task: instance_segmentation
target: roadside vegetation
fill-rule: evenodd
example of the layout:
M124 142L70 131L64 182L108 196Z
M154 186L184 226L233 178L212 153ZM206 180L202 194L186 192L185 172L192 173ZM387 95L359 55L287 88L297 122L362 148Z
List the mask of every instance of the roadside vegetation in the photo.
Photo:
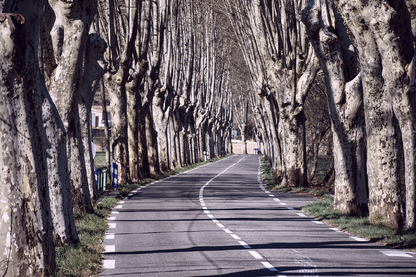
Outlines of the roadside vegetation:
M333 193L333 185L328 184L324 184L324 180L330 170L332 166L332 162L328 159L319 159L318 164L314 180L310 183L308 187L285 187L281 185L277 178L276 173L270 166L271 162L269 157L263 156L261 159L261 167L263 182L268 190L274 190L292 192L302 193L307 194L318 197Z
M280 187L276 181L275 174L271 168L269 159L266 157L261 157L261 166L263 182L268 190L284 191L294 193L300 193L309 195L318 199L317 201L306 206L302 210L306 213L349 234L363 238L378 244L394 248L407 249L405 250L416 251L416 233L412 231L400 233L395 229L378 222L370 222L367 217L348 216L338 211L333 208L333 199L330 195L334 190L326 186L319 186L319 181L323 180L324 172L329 170L329 163L323 162L323 167L317 170L322 172L316 175L318 179L309 187L294 188L284 187ZM327 167L325 168L325 163Z
M208 161L189 165L182 168L165 172L152 178L144 179L138 183L132 184L119 184L115 191L104 191L94 206L94 213L82 215L75 215L75 222L80 242L76 245L67 245L56 248L56 254L57 270L50 275L57 277L70 276L85 277L96 276L100 273L102 266L102 254L104 250L103 243L104 235L108 228L107 218L119 200L125 197L133 190L137 188L151 183L195 168L208 163L217 161L230 156L230 155L219 158L215 158Z

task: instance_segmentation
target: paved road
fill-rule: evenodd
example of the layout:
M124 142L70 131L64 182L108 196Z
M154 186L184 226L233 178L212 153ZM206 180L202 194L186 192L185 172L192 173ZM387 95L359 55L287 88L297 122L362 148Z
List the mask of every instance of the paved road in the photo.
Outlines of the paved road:
M312 198L286 193L266 191L260 183L258 156L233 156L228 158L158 182L138 190L113 210L104 244L106 249L104 256L103 271L100 276L380 276L416 276L416 264L415 253L408 253L384 248L341 232L308 216L301 212L301 207L313 201Z

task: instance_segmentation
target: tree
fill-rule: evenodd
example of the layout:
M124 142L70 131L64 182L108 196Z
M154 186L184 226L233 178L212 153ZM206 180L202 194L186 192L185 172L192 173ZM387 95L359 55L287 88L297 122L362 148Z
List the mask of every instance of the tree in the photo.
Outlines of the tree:
M331 117L333 136L333 146L335 174L335 196L334 207L344 213L364 215L367 213L365 166L363 149L364 135L362 113L363 109L362 100L361 74L356 74L356 61L352 52L353 48L338 14L329 1L315 1L311 0L303 11L302 20L308 30L309 38L317 54L324 73L329 110Z
M405 1L382 1L372 0L367 2L353 1L340 1L338 4L343 18L356 39L363 82L364 109L366 121L367 141L367 169L369 189L369 205L370 221L381 221L400 229L403 224L400 189L397 147L399 140L399 129L404 142L404 153L406 196L406 206L405 229L415 229L415 145L415 102L413 94L415 53L413 41L411 18Z
M0 128L2 132L2 140L1 165L3 169L0 176L2 182L0 208L2 216L0 227L1 237L0 248L2 252L0 273L4 276L30 276L34 274L43 275L46 270L55 268L53 236L52 231L52 222L48 212L49 199L44 196L48 194L48 189L45 176L45 171L39 170L43 162L42 157L35 156L38 151L34 142L35 136L31 136L34 130L33 124L28 118L30 114L30 108L24 93L28 87L30 79L25 79L26 59L26 36L24 26L24 19L21 15L1 14L0 18L2 38L0 45L1 51L1 67L0 86L1 90L0 121Z
M83 3L77 2L65 3L60 1L52 0L49 2L53 12L52 23L51 38L53 47L56 66L51 73L50 79L49 90L50 94L55 97L56 104L65 129L72 197L74 202L74 210L81 213L88 212L92 212L92 207L91 194L89 190L86 162L86 157L83 144L78 105L81 100L81 86L82 76L86 74L83 62L86 49L89 28L92 22L95 10L94 2Z

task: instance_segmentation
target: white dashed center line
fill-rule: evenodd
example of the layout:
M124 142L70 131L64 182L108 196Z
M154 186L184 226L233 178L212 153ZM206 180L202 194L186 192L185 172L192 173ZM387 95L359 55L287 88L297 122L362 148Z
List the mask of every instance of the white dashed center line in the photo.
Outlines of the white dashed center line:
M249 251L250 254L256 259L263 259L263 258L260 254L255 251Z
M251 246L246 243L247 242L242 241L240 237L232 232L232 231L228 229L213 216L209 211L204 199L204 193L203 195L204 190L213 180L244 159L244 157L237 162L233 164L217 175L211 179L204 185L200 189L199 196L199 200L203 211L212 221L214 223L233 238L238 241L240 245L246 249L251 249ZM265 261L261 263L270 271L275 271L273 272L279 271L269 263ZM250 253L254 258L259 260L264 259L258 252L250 250ZM264 192L269 194L270 198L275 196L268 191L267 191L261 186L260 186L264 191ZM275 201L281 201L277 198L274 198ZM288 204L282 203L280 205L286 205ZM259 177L259 181L261 184L261 180ZM284 275L277 275L280 276L286 276ZM260 170L259 175L260 177ZM294 208L289 208L292 209Z
M251 249L251 248L247 243L243 241L239 241L239 242L243 247L247 249Z
M265 267L271 271L275 272L279 271L268 262L262 262L262 263Z

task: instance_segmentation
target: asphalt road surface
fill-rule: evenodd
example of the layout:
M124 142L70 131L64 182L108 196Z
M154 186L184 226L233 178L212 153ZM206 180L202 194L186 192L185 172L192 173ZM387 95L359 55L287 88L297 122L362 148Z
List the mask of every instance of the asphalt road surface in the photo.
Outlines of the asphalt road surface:
M378 246L367 241L351 236L302 213L301 207L315 200L308 197L287 193L266 191L260 182L259 163L259 156L233 156L215 163L211 163L136 190L114 209L109 220L109 228L104 242L105 248L102 276L416 276L416 264L415 253L400 251Z

